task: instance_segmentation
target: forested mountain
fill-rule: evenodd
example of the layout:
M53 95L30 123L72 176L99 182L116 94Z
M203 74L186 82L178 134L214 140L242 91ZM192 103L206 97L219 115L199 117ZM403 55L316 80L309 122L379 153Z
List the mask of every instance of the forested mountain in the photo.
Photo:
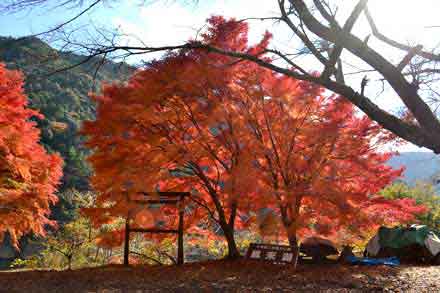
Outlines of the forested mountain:
M85 161L86 150L81 145L82 138L76 134L83 120L93 119L95 114L95 106L88 96L89 92L99 90L101 81L109 82L126 79L133 70L127 64L107 62L103 64L95 75L96 64L100 64L102 59L97 59L69 70L53 74L56 70L74 65L82 61L86 57L68 53L61 53L37 38L32 38L20 40L6 37L0 37L0 62L5 63L8 69L18 69L23 72L25 79L25 91L28 96L30 107L37 109L46 117L42 120L38 120L38 124L41 131L41 143L50 151L59 152L64 160L64 174L60 191L72 188L79 190L88 190L88 177L90 170Z
M101 67L96 76L96 82L94 82L94 63L101 61L96 60L73 69L54 74L49 74L60 68L68 67L81 61L84 57L80 55L60 53L37 38L18 40L11 38L0 37L0 62L5 63L8 68L21 70L25 77L25 88L31 107L37 109L46 117L43 121L37 121L42 132L42 142L49 151L55 151L60 153L65 161L63 184L62 189L73 187L80 190L88 188L86 177L89 171L84 162L84 150L80 144L81 138L75 135L80 126L81 121L94 118L95 106L89 98L88 93L99 88L99 81L109 81L125 79L131 70L127 65L108 62Z
M389 164L394 167L398 167L405 166L404 179L407 183L413 183L418 180L430 181L433 176L440 172L440 157L431 152L403 152L398 155L391 158Z
M440 190L440 186L439 182L440 176L440 156L436 155L431 152L403 152L398 155L391 158L389 162L390 165L397 168L403 166L405 167L404 177L402 179L409 184L413 184L417 181L423 181L431 183L435 185L437 190Z

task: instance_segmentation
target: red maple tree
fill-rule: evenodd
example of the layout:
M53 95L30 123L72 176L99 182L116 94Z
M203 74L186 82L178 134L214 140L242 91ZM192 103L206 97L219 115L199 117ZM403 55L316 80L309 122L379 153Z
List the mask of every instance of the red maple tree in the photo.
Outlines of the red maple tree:
M227 57L215 58L203 51L183 51L176 54L171 54L162 60L153 62L146 69L135 74L126 86L114 85L105 87L102 96L95 97L99 102L97 120L84 124L84 133L89 136L87 145L97 150L90 158L96 174L92 179L92 184L100 193L98 200L99 209L89 209L88 213L99 223L104 209L113 216L126 216L133 206L128 203L127 198L135 199L142 191L162 190L193 190L191 201L197 204L197 208L192 208L192 215L186 223L199 231L207 230L196 228L220 225L228 245L229 257L233 258L239 255L234 236L235 227L240 223L239 206L244 204L231 192L225 193L221 184L237 172L240 153L239 139L244 133L237 116L232 115L232 104L228 102L228 97L237 91L231 83L239 71L246 69L247 64L239 64L235 66L226 66L232 59ZM227 22L217 16L210 20L211 27L208 33L203 36L205 40L241 50L257 50L267 42L267 36L258 46L248 47L247 40L247 25L234 22ZM235 38L225 38L227 33L234 34ZM113 202L112 207L103 208L109 202ZM145 217L153 221L154 217ZM111 220L111 216L103 221ZM204 224L199 221L204 218Z
M18 249L18 239L25 234L32 233L39 235L45 235L45 225L55 225L48 218L50 211L50 205L56 202L57 198L55 194L62 172L62 160L58 155L48 154L38 142L40 133L34 122L30 121L31 117L43 117L36 111L26 108L27 99L23 92L23 82L20 72L8 70L0 63L0 202L0 238L2 239L7 231L10 235L13 245Z
M242 84L247 90L248 96L236 102L237 115L242 116L249 133L244 139L242 153L250 158L241 160L252 163L241 168L241 172L246 174L247 178L256 178L246 185L246 192L255 197L253 209L272 207L276 212L286 232L290 245L298 249L298 239L315 234L338 237L342 234L355 235L382 224L398 223L413 220L415 214L423 212L425 208L408 199L396 201L384 199L375 195L382 189L401 175L402 169L395 170L386 164L392 154L383 152L384 146L390 140L390 136L378 125L365 116L360 116L349 102L342 97L325 94L323 89L312 84L266 73L255 72L242 78Z
M358 116L352 106L341 97L326 96L321 88L307 83L281 77L250 62L238 62L228 57L197 50L183 50L151 63L147 68L136 73L126 85L107 85L100 96L95 97L98 102L97 121L85 123L84 132L89 138L87 145L95 150L90 159L95 171L91 184L99 191L98 206L88 211L97 224L107 223L119 217L124 217L135 207L127 201L143 191L159 190L192 191L188 227L203 228L201 221L218 223L228 244L229 258L239 256L233 234L237 226L251 223L255 219L259 209L270 207L279 214L292 246L297 247L297 237L312 233L327 235L342 229L354 232L371 223L383 223L391 214L395 221L411 218L418 209L413 202L392 202L378 198L373 195L401 174L401 170L394 170L384 164L391 154L381 153L379 148L386 136L379 127L366 118ZM263 54L270 37L268 33L255 47L247 44L247 24L214 16L209 21L209 30L202 38L217 47ZM145 209L139 210L147 224L155 224L154 215L147 216ZM389 208L391 212L384 213L384 207Z

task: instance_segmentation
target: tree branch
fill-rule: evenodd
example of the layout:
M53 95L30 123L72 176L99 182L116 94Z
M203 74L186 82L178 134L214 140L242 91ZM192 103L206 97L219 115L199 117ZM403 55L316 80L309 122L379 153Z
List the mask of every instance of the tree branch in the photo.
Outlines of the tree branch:
M290 19L284 7L284 0L279 0L279 6L281 13L282 17L281 18L288 26L300 39L304 44L317 59L324 65L327 63L327 59L321 54L310 40L306 35L300 32L300 31L294 24Z
M322 16L329 22L330 26L334 28L341 29L340 26L333 15L331 15L323 5L321 1L322 0L313 0L314 3L316 7Z
M364 13L371 28L373 34L376 38L385 43L395 48L405 51L411 51L412 47L398 42L383 35L378 29L369 11L368 7L365 7L364 12ZM440 55L420 50L421 51L416 54L424 58L434 61L440 61Z
M355 23L366 6L368 0L359 0L358 4L357 4L349 17L344 25L341 33L343 34L350 33ZM344 48L342 44L336 46L332 51L329 59L321 76L324 79L328 79L334 72L336 63L339 59L343 49ZM334 26L333 30L337 30L338 28Z
M303 0L289 0L307 27L307 28L320 37L337 45L342 46L361 59L379 72L384 77L399 96L403 102L412 113L422 128L431 133L440 133L440 124L436 117L429 107L417 93L417 89L407 82L403 75L387 60L377 52L364 44L360 39L349 33L342 31L336 32L321 24L309 11ZM440 140L437 144L436 149L440 148Z
M59 30L65 26L73 22L89 11L91 10L103 0L95 0L95 1L80 12L73 17L66 21L46 31L45 31L35 34L21 38L17 39L17 41L25 38L36 37L43 35L49 34L51 33Z
M423 47L422 45L417 45L417 46L411 49L398 65L397 68L397 69L400 73L411 61L414 56L419 54Z

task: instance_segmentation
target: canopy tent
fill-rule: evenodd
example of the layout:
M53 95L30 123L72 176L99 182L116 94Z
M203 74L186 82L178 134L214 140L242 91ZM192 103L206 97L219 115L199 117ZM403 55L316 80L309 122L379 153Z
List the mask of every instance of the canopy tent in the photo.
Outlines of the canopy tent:
M381 227L378 232L367 244L365 252L366 256L377 257L385 257L398 256L404 260L407 259L421 260L419 258L423 258L427 261L431 261L435 258L440 259L440 238L426 226L422 225L412 225L409 227L395 227L393 228Z

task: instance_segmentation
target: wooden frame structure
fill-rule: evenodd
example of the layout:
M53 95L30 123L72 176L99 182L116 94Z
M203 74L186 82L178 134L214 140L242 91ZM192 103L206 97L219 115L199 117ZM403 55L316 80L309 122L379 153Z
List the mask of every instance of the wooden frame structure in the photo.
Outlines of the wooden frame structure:
M144 199L129 200L130 202L143 205L155 204L172 205L178 206L179 209L178 214L179 219L178 221L178 229L159 229L151 228L147 229L139 228L130 228L130 215L127 215L125 226L124 249L124 265L128 267L129 263L130 232L145 233L169 233L178 235L178 243L177 264L180 265L184 263L183 242L184 211L183 202L184 198L190 195L189 192L138 192L146 198Z

